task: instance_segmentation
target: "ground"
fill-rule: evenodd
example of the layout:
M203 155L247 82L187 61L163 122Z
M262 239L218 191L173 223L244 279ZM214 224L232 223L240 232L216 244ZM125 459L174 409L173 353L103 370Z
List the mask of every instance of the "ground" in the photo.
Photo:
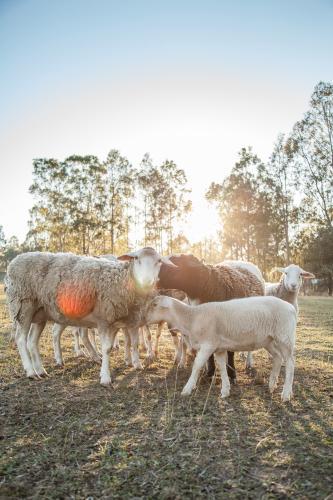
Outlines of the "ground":
M238 380L228 400L221 400L218 380L211 384L202 376L197 391L188 399L181 398L180 393L190 373L190 368L178 369L173 365L173 347L168 335L164 333L159 360L140 373L124 366L122 348L111 355L114 385L108 390L98 384L98 366L87 359L77 358L73 354L71 333L63 336L65 368L54 367L50 329L41 338L42 354L49 376L47 380L33 381L24 378L17 350L9 340L10 325L4 298L0 293L1 370L1 467L2 471L1 498L149 498L172 499L195 498L310 498L327 499L333 491L333 430L332 426L333 378L333 298L301 298L297 340L297 355L293 401L284 405L280 400L281 380L277 391L271 398L267 385L270 367L269 357L262 351L255 355L257 372L254 378L245 373L243 361L237 360Z

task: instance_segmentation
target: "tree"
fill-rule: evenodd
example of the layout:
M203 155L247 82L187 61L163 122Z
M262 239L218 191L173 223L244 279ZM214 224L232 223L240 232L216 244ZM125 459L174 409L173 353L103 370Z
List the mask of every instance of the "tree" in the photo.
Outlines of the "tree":
M261 170L260 175L265 191L269 192L274 210L271 215L271 220L275 227L273 232L276 242L276 250L278 255L281 240L279 236L283 234L283 238L285 247L285 261L286 265L290 264L291 255L290 242L290 232L292 223L295 222L297 215L297 208L293 205L294 183L294 166L288 143L285 140L284 136L280 134L274 146L273 152L265 168Z
M302 186L305 196L302 204L305 221L327 226L331 229L333 222L333 84L321 82L315 88L310 104L310 109L301 121L297 122L288 141L289 154L294 156L296 169L299 182Z
M327 283L329 295L332 296L333 292L333 228L320 227L311 231L307 228L303 229L297 236L294 246L294 255L301 265L315 273L317 278L324 278Z
M130 208L130 200L134 198L134 193L137 173L126 158L120 155L119 151L115 150L111 150L108 155L106 160L103 165L105 169L104 186L104 192L105 206L104 215L105 223L104 227L108 232L110 236L110 247L111 253L114 253L123 247L124 251L129 245L129 227L131 222L132 216Z
M174 248L174 240L178 235L174 233L178 224L185 219L191 208L191 203L188 198L189 190L187 187L187 179L184 171L178 168L174 162L167 160L160 166L155 166L147 153L143 158L138 175L138 180L139 192L138 201L142 208L141 215L144 222L144 245L151 244L160 251L166 250L168 253L172 253Z

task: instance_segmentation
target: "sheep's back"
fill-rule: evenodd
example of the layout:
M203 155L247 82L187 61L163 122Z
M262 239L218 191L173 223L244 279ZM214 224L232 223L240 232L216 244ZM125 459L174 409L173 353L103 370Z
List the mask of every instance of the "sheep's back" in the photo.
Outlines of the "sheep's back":
M259 279L251 272L246 269L237 269L228 265L222 264L215 266L209 266L209 278L206 283L205 291L204 295L206 300L201 301L223 301L240 298L262 295L265 293L264 286L264 282Z
M21 254L13 260L8 269L7 278L7 293L10 299L20 301L27 299L36 303L36 308L43 308L49 317L59 321L69 316L65 307L73 308L75 304L84 303L88 296L90 303L87 307L111 321L116 316L125 316L128 312L128 303L133 301L134 291L128 285L128 264L72 254L56 254L40 252ZM67 307L66 300L59 301L59 294L66 296L66 293L70 295ZM88 308L85 313L89 313Z

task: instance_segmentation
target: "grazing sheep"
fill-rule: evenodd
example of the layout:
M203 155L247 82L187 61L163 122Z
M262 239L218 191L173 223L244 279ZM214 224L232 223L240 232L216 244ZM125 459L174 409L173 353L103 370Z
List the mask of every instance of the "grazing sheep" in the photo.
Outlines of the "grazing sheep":
M174 268L168 268L162 264L160 271L158 286L161 288L170 288L179 289L186 293L192 304L220 301L227 301L233 299L253 296L264 295L264 281L258 268L251 263L235 261L223 262L217 265L205 265L192 255L186 255L182 254L170 256L170 260L178 267ZM228 351L228 375L234 383L236 379L236 374L234 362L234 352ZM212 376L215 370L213 357L209 361L208 375Z
M227 351L249 351L265 348L273 357L269 386L271 393L275 389L283 359L286 364L285 380L281 397L284 402L291 398L294 372L294 354L296 323L296 313L294 308L289 304L275 297L254 297L232 300L225 302L212 302L194 306L190 306L170 297L158 297L153 299L147 310L145 317L147 323L153 323L164 320L174 328L178 328L197 352L190 378L182 391L182 395L190 395L195 387L201 370L209 358L213 353L220 369L222 384L221 393L222 397L228 397L230 393L230 383L226 368L227 358Z
M40 357L38 342L47 320L51 320L62 325L81 326L89 328L97 327L100 336L102 353L101 384L106 385L111 383L109 360L109 353L119 326L115 323L119 320L129 325L130 335L136 336L137 332L136 322L139 320L141 309L153 292L162 261L168 265L175 266L166 258L162 258L153 248L145 248L138 251L123 255L120 259L128 262L119 262L67 253L57 254L38 252L27 253L17 256L9 265L5 283L10 314L17 327L16 332L16 340L23 366L28 377L43 376L45 372ZM28 337L31 325L32 329Z

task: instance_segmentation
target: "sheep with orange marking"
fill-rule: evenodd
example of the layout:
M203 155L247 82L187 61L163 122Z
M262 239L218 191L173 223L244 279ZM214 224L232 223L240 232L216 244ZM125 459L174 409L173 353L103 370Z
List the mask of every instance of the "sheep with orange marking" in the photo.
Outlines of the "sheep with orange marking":
M111 384L109 354L120 323L129 326L129 334L134 345L137 344L137 328L142 308L153 294L162 262L174 266L166 257L162 257L153 249L149 247L120 256L122 262L64 253L31 252L19 255L10 263L5 280L5 285L10 315L16 326L16 341L24 369L28 377L40 377L46 374L39 353L39 338L48 320L61 324L91 328L97 327L101 343L102 359L100 378L102 386ZM139 360L133 359L134 366Z

